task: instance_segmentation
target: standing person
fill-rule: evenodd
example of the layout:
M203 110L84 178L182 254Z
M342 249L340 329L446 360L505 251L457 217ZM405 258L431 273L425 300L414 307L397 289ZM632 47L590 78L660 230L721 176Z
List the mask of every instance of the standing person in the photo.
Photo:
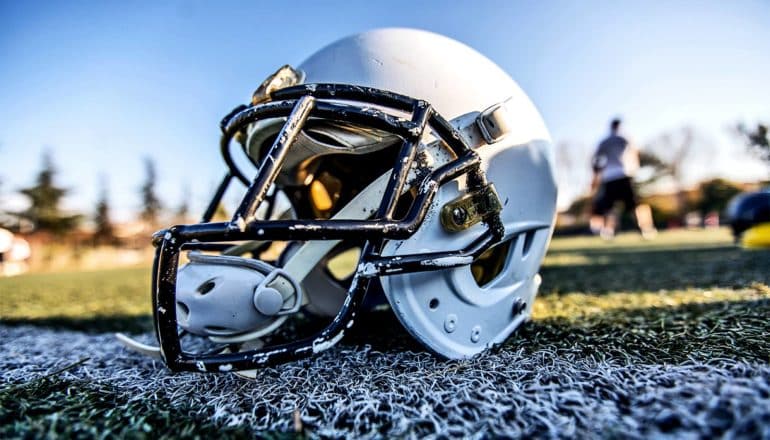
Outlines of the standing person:
M599 144L592 158L593 171L592 188L595 192L590 223L591 230L606 239L614 237L617 222L611 212L616 202L622 201L624 206L624 212L634 212L638 226L644 238L653 238L657 233L652 221L651 211L649 205L638 203L632 183L633 176L639 167L639 151L620 132L621 120L616 118L611 121L610 128L610 135Z

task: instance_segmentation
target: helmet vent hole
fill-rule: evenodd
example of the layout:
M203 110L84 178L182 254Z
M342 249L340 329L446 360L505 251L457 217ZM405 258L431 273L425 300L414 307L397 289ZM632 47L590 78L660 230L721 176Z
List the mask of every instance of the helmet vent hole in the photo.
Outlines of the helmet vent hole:
M480 287L484 287L489 284L502 273L506 265L512 246L516 241L517 237L512 238L484 252L476 261L471 264L471 272L476 282Z
M216 284L213 280L209 280L199 286L198 291L201 295L204 295L208 293L212 290L213 290L216 285Z
M523 245L522 256L523 258L527 256L532 246L534 239L536 231L532 230L534 231L529 231L524 234L524 241Z
M434 298L430 300L429 305L430 309L433 310L437 309L439 305L439 300L436 298Z
M177 301L177 311L178 319L182 321L186 321L188 318L190 314L190 310L188 306L184 303L179 301Z

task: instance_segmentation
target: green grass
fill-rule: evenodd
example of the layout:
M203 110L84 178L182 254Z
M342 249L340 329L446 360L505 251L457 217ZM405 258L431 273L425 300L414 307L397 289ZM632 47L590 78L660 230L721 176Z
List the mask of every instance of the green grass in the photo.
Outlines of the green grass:
M18 386L13 386L0 390L0 438L105 438L128 439L183 438L254 438L246 429L217 426L184 406L175 405L162 397L151 400L130 398L107 384L47 377Z
M750 362L770 362L770 319L770 251L744 250L733 245L729 230L721 229L706 231L683 231L664 232L654 241L645 241L636 233L623 234L610 243L594 237L573 237L553 240L542 270L543 284L533 312L533 322L517 333L511 343L519 343L529 347L549 346L559 350L569 350L592 357L626 359L630 362L677 363L687 360L708 361L717 357Z
M644 241L636 234L623 234L610 244L594 237L554 238L542 270L543 284L534 308L533 319L500 349L533 351L549 349L561 355L634 364L677 364L690 361L708 362L715 359L768 364L770 356L770 251L746 251L734 246L727 230L689 231L663 232L655 241ZM150 427L154 435L212 436L219 431L234 437L251 435L246 428L220 428L210 421L187 415L184 405L172 407L160 397L154 401L132 401L104 384L77 382L54 375L24 384L10 384L0 389L0 437L43 437L49 434L82 437L148 437ZM138 331L150 329L149 269L124 269L98 272L35 274L0 280L0 319L6 324L29 324L98 332L128 329ZM416 349L390 316L374 317L358 335L347 339L345 344L374 343L376 350Z
M556 238L552 242L542 270L543 282L533 315L536 321L557 318L582 319L587 316L621 309L634 310L705 303L747 301L765 298L767 292L763 287L770 283L770 253L762 251L746 251L734 246L727 229L664 232L654 241L645 241L636 233L621 234L613 242L605 242L595 237ZM150 268L133 268L86 272L31 274L0 280L0 318L6 323L29 323L95 332L123 330L127 324L132 331L150 329Z
M118 269L90 272L77 272L30 274L9 278L0 278L0 318L3 323L26 323L73 329L92 332L125 331L125 325L130 332L151 329L150 316L151 312L150 297L150 267L147 268Z

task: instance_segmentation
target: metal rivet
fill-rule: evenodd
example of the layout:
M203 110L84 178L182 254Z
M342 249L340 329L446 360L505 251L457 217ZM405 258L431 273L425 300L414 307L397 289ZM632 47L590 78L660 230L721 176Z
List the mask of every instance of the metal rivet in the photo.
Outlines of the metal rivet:
M452 217L455 224L460 225L464 224L467 219L467 212L464 208L460 207L456 207L452 212Z
M281 294L275 289L270 287L266 287L256 291L253 300L256 309L262 314L268 316L274 316L279 312L283 305L283 299Z
M477 325L478 326L473 327L471 331L471 336L470 338L473 343L477 343L480 339L481 327Z
M526 304L522 299L518 298L513 303L512 311L514 315L517 315L523 312L526 308Z
M450 314L445 318L444 327L445 331L449 333L455 332L456 328L457 320L457 316L454 314Z

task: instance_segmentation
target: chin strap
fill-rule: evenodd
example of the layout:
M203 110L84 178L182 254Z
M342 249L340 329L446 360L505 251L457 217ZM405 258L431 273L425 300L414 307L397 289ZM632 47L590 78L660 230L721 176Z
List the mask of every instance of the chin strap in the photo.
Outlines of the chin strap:
M160 347L142 343L130 337L123 333L115 333L116 339L127 348L131 350L147 356L161 360L162 359Z
M510 98L479 112L473 112L458 117L449 122L462 134L470 148L477 148L499 142L512 130L512 116L507 106ZM300 284L325 255L338 244L341 240L312 240L304 243L288 260L282 270L286 275ZM334 216L331 220L350 219L366 219L375 213L378 209L392 172L385 172L365 188ZM123 345L132 350L152 357L161 358L160 347L148 345L137 341L122 333L116 333L116 337ZM435 167L452 158L442 152L437 140L428 138L420 149L430 157L427 158ZM413 182L417 177L417 173L413 168L406 181ZM402 194L408 191L412 185L403 185ZM240 246L250 247L249 243Z

